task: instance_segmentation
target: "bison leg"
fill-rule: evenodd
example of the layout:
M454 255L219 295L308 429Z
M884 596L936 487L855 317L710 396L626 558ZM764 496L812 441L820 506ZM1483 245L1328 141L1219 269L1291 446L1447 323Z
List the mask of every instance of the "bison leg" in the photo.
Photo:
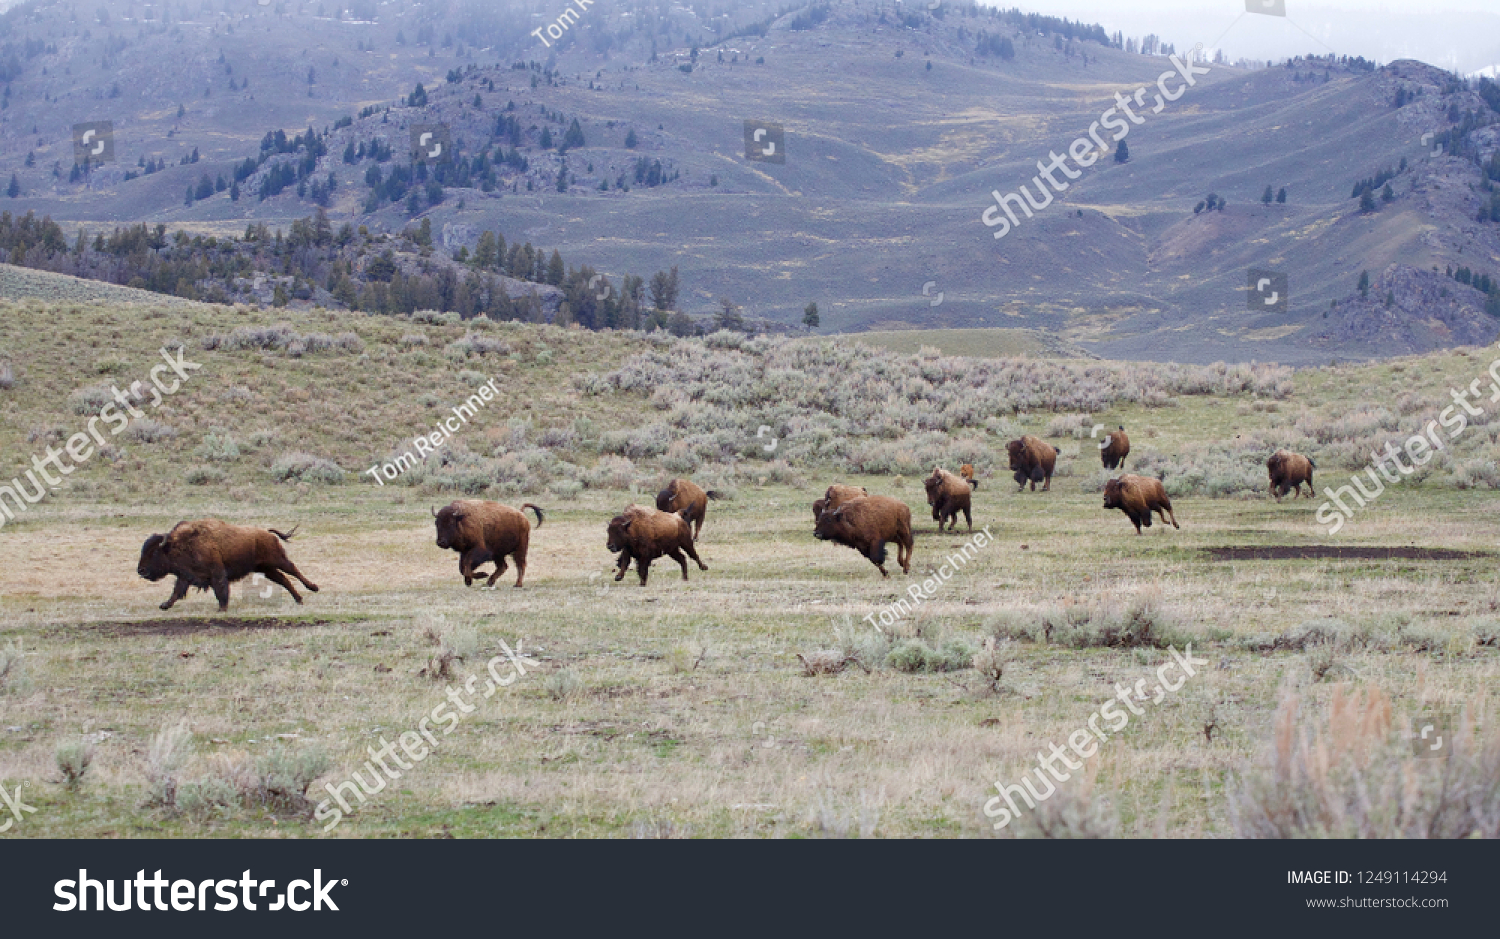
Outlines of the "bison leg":
M227 571L221 568L212 575L212 589L219 605L219 612L227 612L230 596L229 581Z
M622 550L619 557L617 574L614 579L617 582L621 581L629 569L632 558L628 550Z
M696 552L694 544L687 544L682 547L687 555L698 565L699 569L705 571L709 569Z
M640 586L647 586L649 572L650 560L646 558L641 558L637 560L637 569L640 580Z
M495 559L497 565L496 569L490 576L485 586L493 589L498 578L509 568L503 556Z
M522 587L526 570L525 554L519 552L512 555L517 567L518 575L515 587Z
M1042 491L1050 491L1050 482L1051 476L1049 473L1045 478L1043 489Z
M701 529L706 517L706 506L705 509L698 514L694 521L693 541L697 541L701 533Z
M299 605L303 602L302 597L298 593L291 582L280 570L274 568L270 568L259 571L265 576L268 581L279 585L287 590Z
M908 542L897 542L897 559L902 569L904 574L909 574L910 561L912 553L912 544Z
M297 579L311 592L319 592L318 586L307 579L289 559L285 559L278 564L279 569ZM282 585L287 587L295 596L296 592L292 590L289 584L281 581ZM269 572L266 576L270 577Z
M185 597L190 585L184 578L178 577L175 582L173 590L167 601L159 605L161 610L168 610L178 601Z
M972 521L970 508L966 507L962 510L966 521L967 530L972 533ZM956 526L956 515L955 517L955 528Z
M1167 516L1170 517L1170 521L1174 528L1180 530L1180 526L1175 519L1175 514L1169 504L1166 508ZM1163 523L1166 523L1167 517L1163 517Z
M684 581L688 581L688 567L686 557L681 549L674 547L667 552L667 555L680 565L682 572L682 577Z

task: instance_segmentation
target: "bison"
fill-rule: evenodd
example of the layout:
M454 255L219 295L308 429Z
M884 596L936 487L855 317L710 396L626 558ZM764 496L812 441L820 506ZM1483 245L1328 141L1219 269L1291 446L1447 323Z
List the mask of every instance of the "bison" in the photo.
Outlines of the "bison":
M186 595L189 588L212 589L222 612L228 610L229 584L256 572L285 588L299 605L303 599L285 575L290 574L313 592L320 590L317 585L307 580L288 557L280 542L289 542L297 530L288 533L229 524L216 519L180 522L167 534L153 534L144 542L138 564L138 575L154 583L173 574L176 578L172 595L159 607L166 611Z
M1160 480L1126 473L1119 478L1110 480L1105 484L1103 505L1105 509L1121 509L1134 524L1139 536L1142 526L1151 527L1153 510L1165 524L1169 519L1174 528L1181 529L1175 519L1170 500Z
M945 523L949 523L949 531L956 529L957 515L962 511L969 531L972 531L971 506L971 486L965 479L935 466L932 475L925 480L928 504L932 507L932 518L939 522L939 531L943 530Z
M968 482L973 491L978 489L978 482L975 476L974 466L971 464L966 463L961 465L959 475Z
M495 561L496 570L488 576L487 587L493 588L499 577L507 570L506 554L515 560L518 574L514 587L523 587L531 527L523 512L497 502L478 500L456 500L441 510L432 510L436 531L436 544L440 549L457 551L460 555L460 571L466 587L485 575L476 569L488 561ZM539 527L544 523L543 509L527 502L522 508L533 510Z
M1107 434L1100 446L1100 454L1103 467L1108 470L1118 469L1123 470L1125 465L1125 460L1130 451L1130 442L1121 424L1117 431Z
M709 499L718 500L722 497L719 492L712 490L705 491L687 479L678 478L673 480L656 496L656 506L659 511L677 514L695 526L693 536L696 542L706 516L707 503Z
M1301 485L1305 482L1308 487L1307 495L1310 499L1314 495L1313 478L1313 471L1315 464L1311 459L1300 454L1279 449L1267 461L1267 466L1271 490L1278 503L1289 490L1294 492L1294 499L1301 495Z
M867 496L853 499L823 512L817 521L815 536L820 540L830 540L857 550L874 564L885 577L889 576L884 566L887 555L886 544L893 542L898 546L898 561L904 573L909 573L913 539L910 508L895 499L881 496Z
M1019 439L1008 442L1007 449L1014 478L1022 491L1030 481L1032 491L1036 491L1036 482L1044 482L1043 491L1050 491L1050 479L1054 472L1056 460L1061 451L1031 435L1025 435Z
M618 583L625 575L633 559L636 563L641 585L647 585L650 562L666 554L681 565L683 580L688 580L687 557L693 558L700 570L709 570L695 551L694 541L688 521L681 515L632 504L608 523L606 547L612 552L619 554L618 570L614 580Z
M834 508L843 503L855 498L868 496L867 488L834 484L828 488L823 497L813 503L815 521L825 510Z

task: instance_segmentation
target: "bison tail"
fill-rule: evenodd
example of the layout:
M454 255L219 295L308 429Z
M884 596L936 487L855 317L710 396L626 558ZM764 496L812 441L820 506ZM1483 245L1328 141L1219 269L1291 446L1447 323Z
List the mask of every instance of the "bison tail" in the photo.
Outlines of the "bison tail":
M704 493L708 499L717 501L725 498L723 494L715 490L709 490Z
M1308 458L1309 467L1310 466L1317 469L1315 461L1310 458Z
M544 520L544 514L542 508L530 503L524 503L522 509L531 509L534 513L537 519L537 528L542 527Z
M274 529L268 529L269 532L275 535L285 542L289 542L301 526L293 527L292 532L284 533Z

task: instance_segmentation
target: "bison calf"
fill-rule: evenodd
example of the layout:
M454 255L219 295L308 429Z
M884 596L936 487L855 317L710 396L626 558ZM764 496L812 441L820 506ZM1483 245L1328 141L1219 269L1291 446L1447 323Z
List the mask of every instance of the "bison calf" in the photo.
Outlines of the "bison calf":
M867 488L835 484L829 487L823 497L813 502L813 509L815 520L826 510L835 508L839 505L856 498L868 496Z
M1108 481L1104 486L1104 509L1121 509L1134 524L1139 536L1143 525L1149 528L1152 524L1152 513L1156 512L1165 524L1169 519L1173 527L1180 529L1172 509L1171 503L1160 480L1152 478L1128 474Z
M925 480L928 504L932 507L932 518L939 522L939 531L944 530L944 525L949 523L948 531L955 530L959 511L963 514L969 531L972 531L971 506L971 486L966 480L936 466L931 476Z
M1019 439L1008 442L1007 447L1010 463L1010 469L1014 471L1014 478L1022 491L1030 481L1032 491L1036 491L1036 482L1044 482L1043 491L1050 491L1050 479L1054 472L1056 460L1060 453L1057 448L1031 435L1025 435Z
M440 549L457 551L460 555L460 571L466 586L470 586L474 579L486 577L477 568L489 561L495 561L496 570L488 576L487 586L493 588L497 580L507 570L506 555L515 560L518 575L515 587L523 587L531 527L523 512L497 502L478 500L457 500L439 511L433 509L436 531L436 544ZM522 509L532 509L537 519L537 528L541 527L544 521L543 510L527 502Z
M978 485L973 465L966 463L961 465L959 474L964 480L968 482L972 489L977 491Z
M693 539L697 540L706 516L707 503L709 499L718 500L722 497L719 492L712 490L706 491L683 477L672 480L656 497L656 506L659 511L677 514L694 526Z
M872 562L885 577L889 576L884 566L887 554L885 546L893 541L898 547L898 561L904 573L909 573L913 539L910 509L904 503L881 495L856 498L823 512L817 521L815 536L821 540L829 540L855 549Z
M1294 499L1301 495L1301 485L1305 482L1308 487L1307 497L1311 499L1314 493L1313 478L1314 463L1310 458L1280 448L1267 461L1267 466L1271 490L1278 503L1288 491L1295 491Z
M1100 446L1100 454L1103 467L1109 470L1124 469L1125 460L1130 451L1130 442L1121 424L1117 431L1107 434Z
M188 588L212 589L222 612L228 610L229 584L256 572L285 588L300 605L303 599L285 575L290 574L315 593L319 587L306 579L288 557L281 543L290 540L296 529L290 533L233 525L214 519L180 522L167 534L153 534L144 542L138 564L138 575L154 583L172 574L176 577L173 593L159 608L166 611L186 595Z
M614 580L618 582L624 577L633 559L636 563L641 585L647 585L650 563L665 554L680 564L684 581L688 580L687 558L691 557L702 571L708 569L696 553L693 536L687 520L680 515L632 504L608 523L606 547L612 552L619 554L618 570Z

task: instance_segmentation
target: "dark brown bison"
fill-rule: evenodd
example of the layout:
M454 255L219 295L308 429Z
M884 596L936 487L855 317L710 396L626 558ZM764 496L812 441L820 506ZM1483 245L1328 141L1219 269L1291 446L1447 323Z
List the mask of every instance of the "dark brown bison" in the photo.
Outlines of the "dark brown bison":
M683 477L672 480L656 497L656 507L660 511L678 514L694 526L693 539L697 540L706 516L707 503L709 499L717 500L721 498L721 493L713 490L706 491Z
M1153 511L1159 515L1164 524L1169 519L1174 528L1181 529L1175 519L1170 500L1160 480L1152 478L1128 474L1107 481L1104 491L1104 509L1121 509L1134 524L1139 536L1142 526L1151 527Z
M978 484L972 464L964 463L960 468L959 475L968 482L973 490L977 490Z
M496 570L489 576L485 586L493 588L497 580L507 569L506 556L510 555L515 561L518 575L515 587L523 587L531 527L523 512L496 502L480 500L457 500L441 510L434 510L437 548L460 552L460 571L466 586L472 585L474 579L486 577L477 568L489 561L495 562ZM538 506L526 502L522 509L531 509L536 516L538 529L544 523L544 513Z
M853 499L823 512L817 521L815 536L821 540L830 540L857 550L874 564L884 576L889 577L885 567L887 543L895 543L898 547L898 561L904 573L909 573L913 539L910 508L895 499L881 496L868 496Z
M633 504L608 522L606 547L612 552L619 554L618 570L614 581L620 581L628 570L633 559L636 563L641 585L647 585L650 563L665 554L680 564L684 581L688 579L687 558L692 558L701 570L709 570L695 551L693 537L687 520L680 515Z
M949 524L948 530L955 530L959 511L964 515L968 529L972 532L971 505L972 488L966 480L939 467L935 467L932 474L925 481L928 505L932 507L932 518L939 522L939 531L943 530L945 524Z
M1107 434L1100 446L1100 454L1103 467L1109 470L1124 469L1125 460L1130 451L1130 442L1121 424L1117 431Z
M823 497L813 503L815 521L825 510L834 508L843 503L855 498L868 496L867 488L835 484L828 488Z
M1014 478L1022 491L1030 481L1032 491L1036 491L1036 482L1044 482L1043 491L1050 491L1050 480L1055 468L1056 460L1061 451L1031 435L1026 435L1017 440L1010 441L1007 445L1011 468L1014 472Z
M315 593L319 587L306 579L289 559L281 542L290 540L297 530L288 533L229 524L216 519L180 522L167 534L153 534L144 542L138 564L138 575L154 583L172 574L176 579L172 595L159 607L166 611L186 595L189 588L212 589L222 612L228 609L230 583L256 572L285 588L300 605L303 599L285 575L290 574Z
M1307 495L1310 499L1314 495L1313 474L1316 465L1310 458L1280 448L1267 461L1267 466L1271 490L1278 502L1289 490L1294 492L1294 499L1301 495L1301 485L1305 482L1308 487Z

